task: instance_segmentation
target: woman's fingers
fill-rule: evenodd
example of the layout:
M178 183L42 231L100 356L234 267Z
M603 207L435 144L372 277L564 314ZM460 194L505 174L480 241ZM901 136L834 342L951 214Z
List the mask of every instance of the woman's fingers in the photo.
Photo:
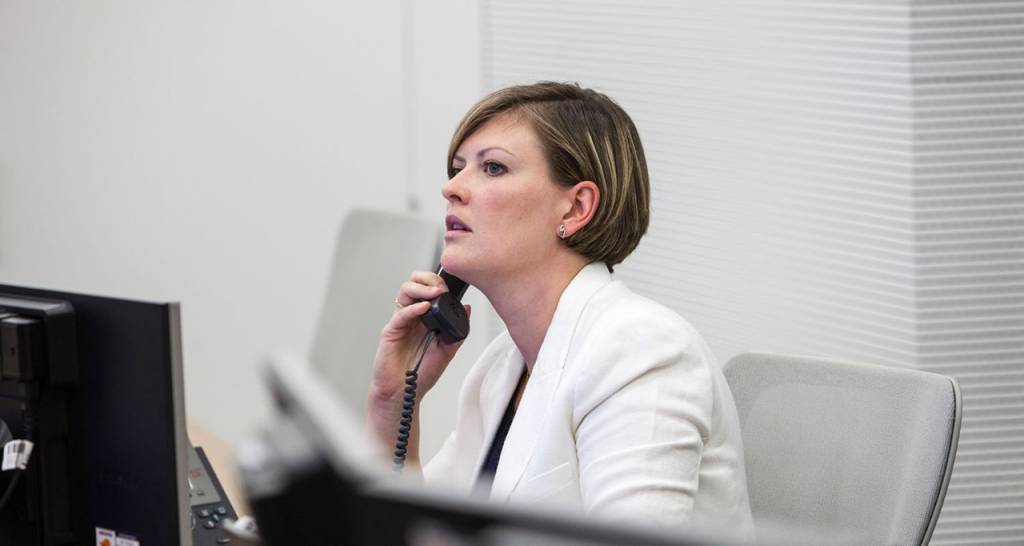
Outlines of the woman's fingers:
M439 285L444 286L445 284L442 278L434 272L418 271L414 271L410 276L409 281L430 286L434 286Z
M430 309L430 301L447 291L447 287L437 274L426 272L414 272L400 288L396 310L381 332L375 366L374 388L378 398L388 397L397 392L405 378L395 371L404 371L418 355L422 335L427 332L419 318ZM423 355L423 367L420 378L421 390L424 394L435 382L459 348L462 343L446 344L435 339L426 349L428 354ZM465 304L466 314L471 314L471 307Z
M383 337L387 338L389 333L403 338L410 326L414 326L419 323L419 317L427 311L430 307L430 301L421 301L407 305L396 311L384 329Z
M442 278L438 275L434 273L421 271L412 272L409 279L401 285L396 301L400 306L406 306L418 301L426 299L433 299L448 290Z
M425 300L432 300L446 291L443 285L426 285L411 281L407 281L401 285L397 299L397 302L402 306L407 306L413 303Z
M406 306L397 311L392 321L399 325L403 326L409 323L414 322L429 309L431 305L429 301L419 301Z

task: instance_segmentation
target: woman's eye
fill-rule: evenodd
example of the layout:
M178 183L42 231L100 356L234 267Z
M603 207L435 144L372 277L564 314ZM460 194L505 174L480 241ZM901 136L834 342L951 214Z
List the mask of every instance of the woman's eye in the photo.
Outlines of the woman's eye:
M491 161L488 161L483 164L485 174L492 176L498 176L503 174L507 172L507 168L503 165L499 163Z
M463 169L463 167L457 167L453 166L450 170L450 178L453 178L460 173Z

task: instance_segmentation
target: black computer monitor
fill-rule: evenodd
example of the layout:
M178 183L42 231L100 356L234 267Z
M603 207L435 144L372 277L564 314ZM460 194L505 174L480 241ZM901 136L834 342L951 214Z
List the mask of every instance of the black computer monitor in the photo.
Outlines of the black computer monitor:
M78 377L50 384L44 377L29 388L17 388L18 381L0 373L0 417L9 424L15 438L24 433L23 411L35 388L38 437L50 439L38 445L9 504L0 515L0 544L111 544L138 544L148 546L175 546L191 543L191 517L188 505L187 450L179 309L175 303L149 303L0 284L0 310L12 315L32 315L30 308L48 302L64 302L73 312ZM6 486L7 472L0 474L0 494ZM45 351L48 356L68 343L59 343ZM59 428L67 426L62 441Z

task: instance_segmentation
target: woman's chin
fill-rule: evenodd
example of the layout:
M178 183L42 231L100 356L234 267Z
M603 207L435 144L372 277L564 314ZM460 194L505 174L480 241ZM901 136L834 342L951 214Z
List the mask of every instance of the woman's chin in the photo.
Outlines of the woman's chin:
M460 278L467 273L465 265L465 260L460 256L446 248L442 253L440 261L441 267L446 271Z
M467 253L461 248L454 246L445 246L440 258L440 264L443 269L470 284L479 288L476 281L481 281L494 275L496 269L500 269L500 262L495 261L496 257L488 256L482 256L476 253Z

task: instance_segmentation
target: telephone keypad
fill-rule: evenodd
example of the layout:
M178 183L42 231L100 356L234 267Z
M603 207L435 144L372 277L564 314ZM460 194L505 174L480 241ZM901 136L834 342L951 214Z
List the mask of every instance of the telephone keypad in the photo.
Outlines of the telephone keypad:
M229 535L227 530L221 525L226 518L238 518L211 467L202 447L193 449L195 456L191 463L190 486L193 492L191 510L195 523L193 534L193 545L198 546L213 546L237 543Z

